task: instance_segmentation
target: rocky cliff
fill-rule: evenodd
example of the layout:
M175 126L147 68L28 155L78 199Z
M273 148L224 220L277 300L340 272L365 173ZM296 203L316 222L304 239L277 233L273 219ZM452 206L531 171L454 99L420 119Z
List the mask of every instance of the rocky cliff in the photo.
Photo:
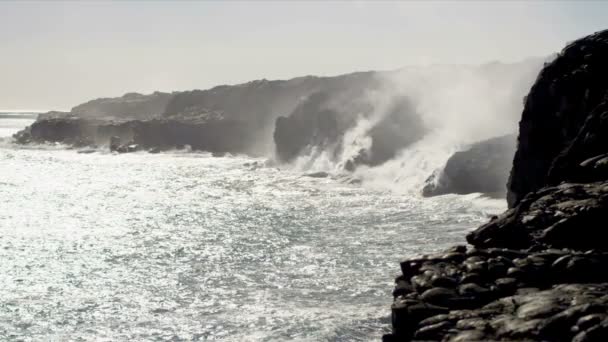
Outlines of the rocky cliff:
M273 133L275 129L275 120L281 116L286 116L293 112L301 103L305 99L313 94L323 92L334 99L347 93L353 93L364 87L373 87L376 82L376 72L360 72L332 77L319 77L309 76L296 78L288 80L277 80L273 81L261 80L233 86L220 86L207 90L195 90L176 94L169 103L163 116L167 118L191 118L206 117L210 115L230 120L234 120L246 123L256 134L256 138L249 141L251 148L263 153L271 153L274 149Z
M335 158L350 146L345 146L344 138L347 133L358 128L360 137L369 138L369 142L361 146L346 163L345 168L351 170L360 164L373 166L381 164L392 158L402 149L421 138L426 132L425 127L410 101L404 96L392 96L384 101L381 109L372 101L376 98L368 96L368 92L374 92L374 83L315 93L304 99L289 116L277 118L275 126L274 139L277 155L281 161L288 162L314 148L326 151Z
M428 197L451 193L458 194L483 193L495 197L503 198L506 194L506 186L515 150L516 140L516 135L508 135L477 142L464 151L457 152L449 158L443 170L438 171L429 177L423 190L423 196Z
M468 246L457 246L442 253L401 262L402 274L397 278L392 309L393 333L383 337L385 341L435 340L450 341L607 341L608 337L608 247L606 241L608 222L608 105L608 31L602 31L568 45L557 58L543 69L527 98L520 125L519 140L509 184L510 209L467 235Z
M205 121L213 125L225 120L231 125L240 127L239 131L246 129L248 134L233 137L246 147L240 152L272 157L275 152L281 161L291 161L299 155L305 155L312 149L328 148L327 155L340 157L335 166L351 170L360 165L376 166L392 158L402 149L420 138L426 131L426 123L418 109L422 107L428 110L429 104L437 102L436 96L442 97L445 92L433 90L445 87L445 79L456 80L452 86L461 88L472 82L494 84L501 82L509 84L508 90L490 96L492 103L507 103L506 107L519 105L519 89L528 84L531 70L537 70L540 59L532 59L513 64L491 63L480 66L438 66L381 72L361 72L329 77L306 76L285 80L259 80L242 84L218 86L210 89L168 93L157 92L149 95L131 93L115 98L101 98L76 106L69 112L51 112L39 115L38 129L47 124L46 129L33 131L52 135L51 129L76 125L71 119L104 120L108 124L122 124L126 121L160 120L166 123L195 123L200 129ZM109 140L102 141L97 136L65 138L83 143L92 139L98 144L109 144ZM494 115L509 124L515 121L511 116L512 110L503 110ZM44 136L27 138L25 132L19 141L45 141ZM445 103L435 110L439 117ZM67 119L62 123L45 119ZM437 117L435 121L450 121ZM58 136L69 131L58 131ZM223 135L221 141L228 142Z
M600 33L585 38L567 46L556 60L546 66L539 75L527 98L519 126L520 134L509 184L509 206L514 206L529 193L535 191L548 184L554 184L570 178L561 173L562 166L554 165L557 156L570 146L575 138L586 139L580 136L580 130L586 120L591 120L590 115L605 99L605 91L608 85L608 47L605 34ZM578 149L575 157L586 158L596 152L582 153ZM559 163L563 162L565 158L560 158Z

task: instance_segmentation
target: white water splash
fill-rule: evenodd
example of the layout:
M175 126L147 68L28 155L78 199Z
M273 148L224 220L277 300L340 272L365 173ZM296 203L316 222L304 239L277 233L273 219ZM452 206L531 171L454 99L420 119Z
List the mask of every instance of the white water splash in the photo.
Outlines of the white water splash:
M349 179L353 177L362 181L364 186L418 195L430 174L442 169L450 156L470 144L479 141L516 132L518 120L523 108L523 100L542 65L543 59L535 59L512 65L496 63L476 67L470 66L435 66L420 68L406 68L396 72L383 73L378 76L384 85L382 92L368 93L368 101L374 104L374 112L368 117L360 117L355 126L345 133L341 141L342 151L335 157L335 145L324 149L314 148L299 157L292 165L299 171L327 171L337 176L345 176L344 164L362 149L369 149L372 141L368 134L372 126L386 114L387 99L405 95L413 102L415 109L427 128L427 133L422 139L404 149L393 159L376 167L359 166Z

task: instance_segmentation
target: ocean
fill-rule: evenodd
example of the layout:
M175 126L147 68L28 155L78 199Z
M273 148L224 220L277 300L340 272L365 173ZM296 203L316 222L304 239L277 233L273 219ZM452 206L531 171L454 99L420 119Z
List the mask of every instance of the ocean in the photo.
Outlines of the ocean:
M451 245L464 243L464 235L506 207L505 202L474 195L424 198L410 191L397 191L372 185L353 185L336 175L324 178L308 177L301 168L277 165L265 159L242 156L213 157L206 153L175 151L157 154L145 153L113 154L105 150L78 150L59 145L18 146L11 142L10 136L33 121L33 115L0 113L0 310L0 336L19 341L193 341L214 340L237 341L376 341L389 330L392 281L399 271L400 259L441 250Z

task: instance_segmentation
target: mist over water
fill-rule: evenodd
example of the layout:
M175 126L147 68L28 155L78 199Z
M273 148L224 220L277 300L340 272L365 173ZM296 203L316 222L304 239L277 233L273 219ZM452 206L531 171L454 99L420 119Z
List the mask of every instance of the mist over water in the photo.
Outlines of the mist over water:
M355 125L344 134L341 141L328 148L313 148L298 158L293 164L296 169L304 171L327 171L337 175L349 174L349 178L360 180L365 187L406 193L415 196L419 195L425 181L434 171L441 170L450 156L455 152L465 149L472 143L516 132L519 118L523 108L524 99L546 59L533 58L514 65L498 63L490 63L480 66L458 66L446 65L404 68L395 72L378 73L377 78L382 87L378 90L366 92L366 101L375 108L367 117L357 113L349 113L358 117ZM423 137L400 150L395 157L380 165L372 167L363 165L358 167L353 174L344 171L344 164L363 150L369 150L372 144L370 133L373 127L388 115L391 101L403 95L412 103L412 113L408 112L401 115L413 116L422 122ZM336 156L335 149L340 151Z
M388 330L392 280L398 271L398 261L408 256L440 250L454 243L462 243L464 234L504 207L504 203L482 199L478 195L437 197L432 199L346 184L341 178L306 178L299 169L266 167L266 160L237 156L214 158L207 154L181 151L157 154L140 153L116 155L103 151L84 153L58 146L19 147L6 142L0 146L0 271L0 335L19 340L141 340L318 341L378 340ZM12 124L0 119L7 131L25 126L28 120Z

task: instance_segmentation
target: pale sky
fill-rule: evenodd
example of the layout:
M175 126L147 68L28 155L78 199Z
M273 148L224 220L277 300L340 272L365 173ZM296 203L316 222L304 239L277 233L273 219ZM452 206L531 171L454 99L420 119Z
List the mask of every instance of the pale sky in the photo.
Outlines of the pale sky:
M558 51L569 41L608 27L608 2L525 1L487 2L428 1L423 3L411 2L277 2L161 2L2 2L0 6L0 110L13 109L64 110L92 98L122 95L131 91L143 92L205 89L220 84L233 84L261 78L282 79L305 75L334 75L356 71L396 69L404 66L436 64L476 64L492 61L514 62L530 56L545 56Z

